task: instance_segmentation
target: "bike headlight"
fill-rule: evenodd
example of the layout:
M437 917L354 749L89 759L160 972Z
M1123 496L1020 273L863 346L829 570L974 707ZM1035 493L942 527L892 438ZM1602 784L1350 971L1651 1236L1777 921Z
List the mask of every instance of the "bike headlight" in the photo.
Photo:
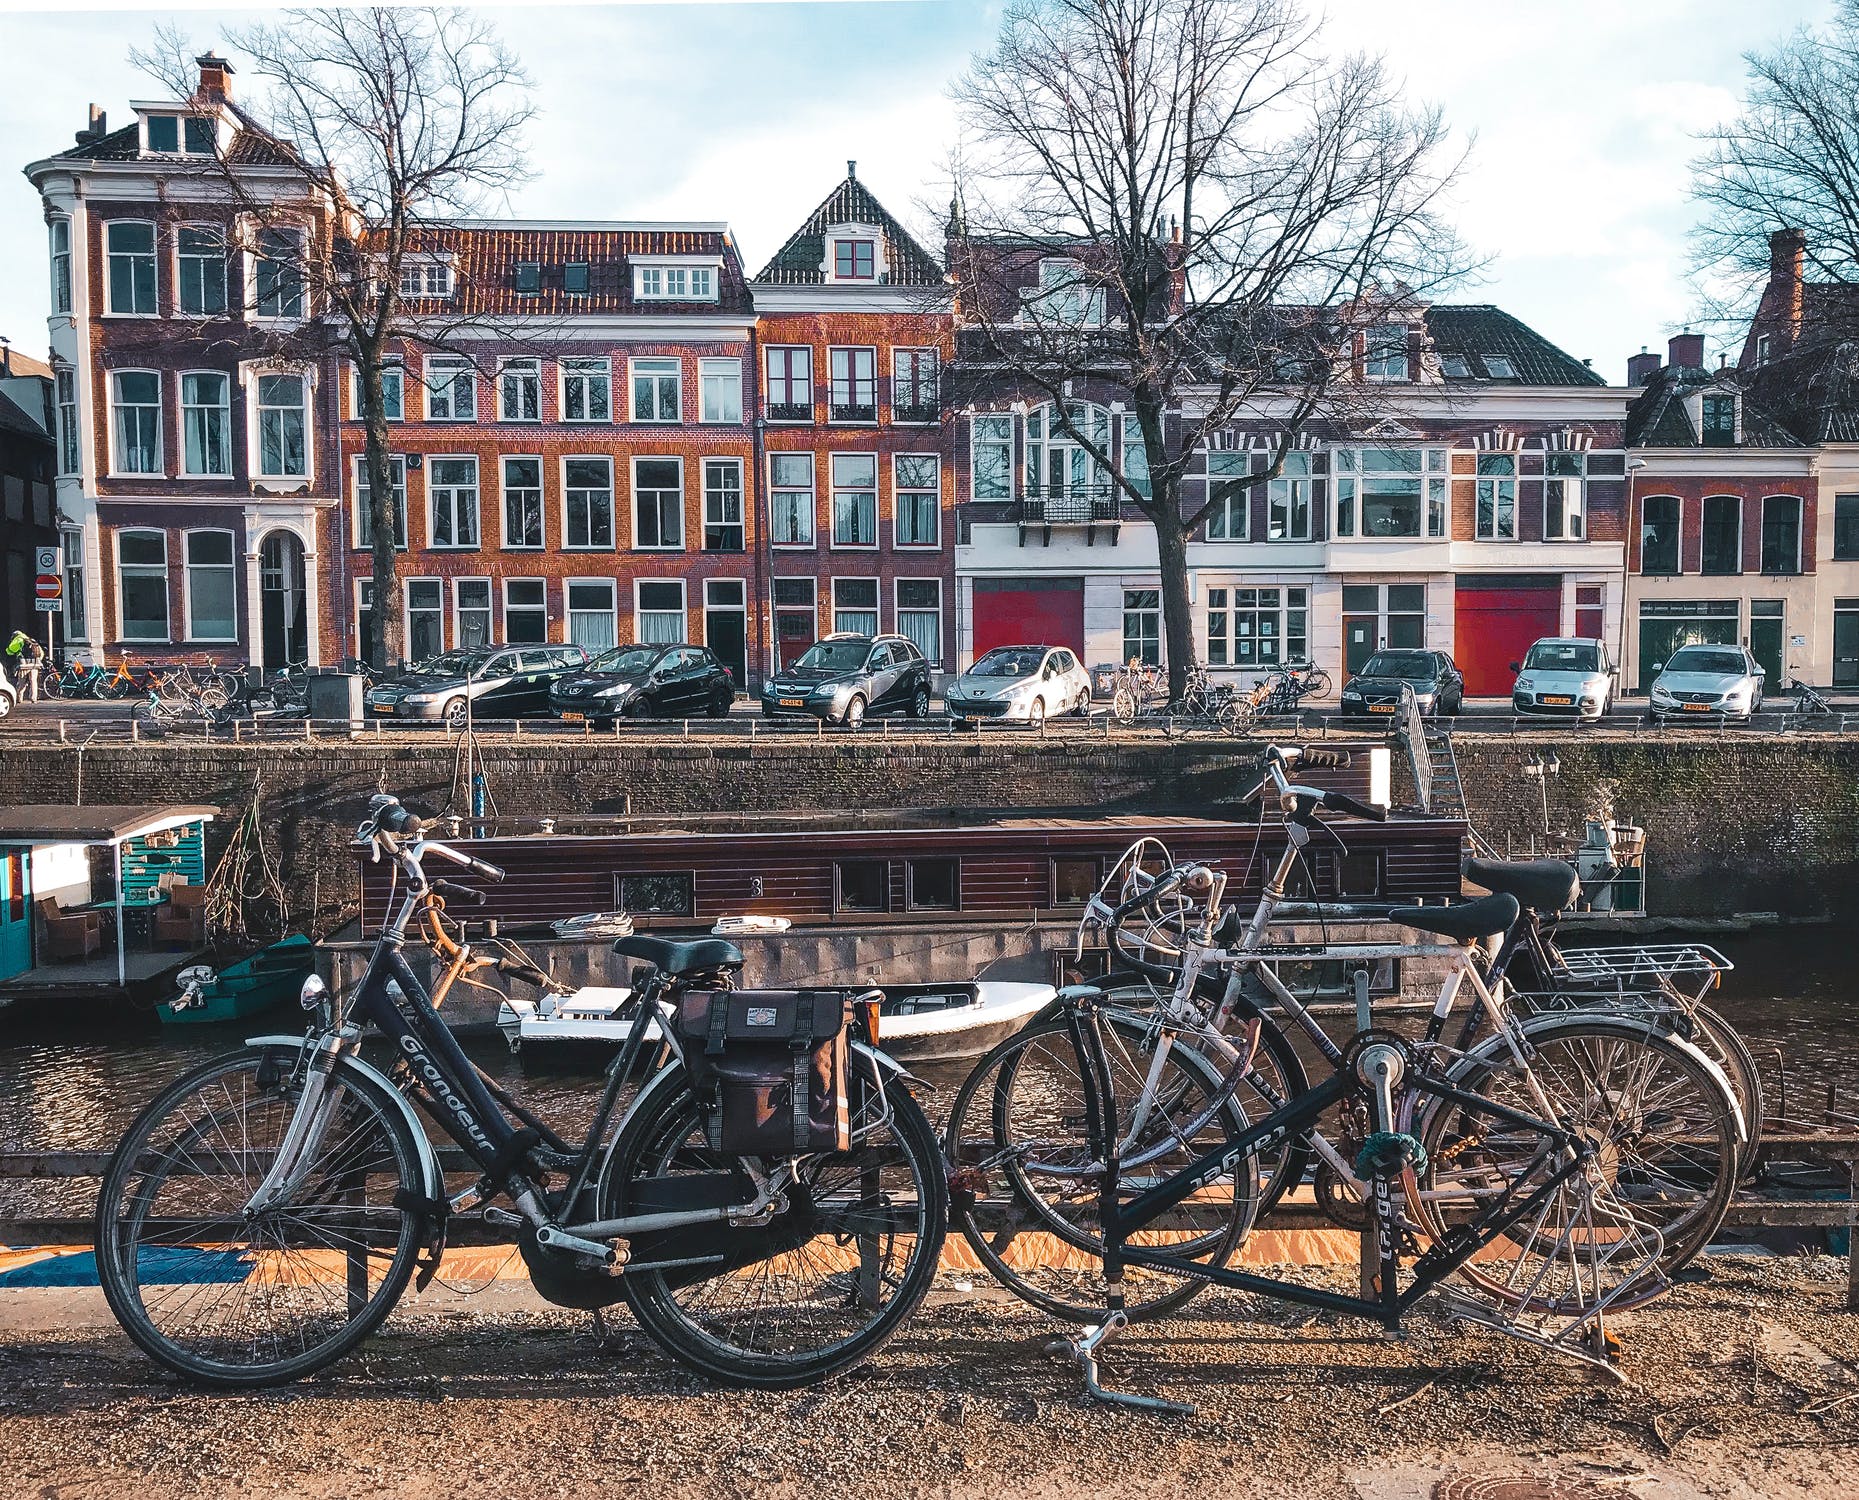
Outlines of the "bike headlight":
M334 1003L328 987L321 977L313 973L306 977L300 990L300 1005L305 1011L316 1014L320 1023L326 1027L334 1026Z

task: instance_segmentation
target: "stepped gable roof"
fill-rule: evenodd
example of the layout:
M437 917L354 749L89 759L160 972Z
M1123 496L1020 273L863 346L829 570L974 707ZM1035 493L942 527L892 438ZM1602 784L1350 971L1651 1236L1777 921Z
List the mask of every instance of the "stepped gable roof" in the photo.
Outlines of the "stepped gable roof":
M1434 305L1424 311L1425 326L1437 355L1462 357L1476 380L1527 386L1605 386L1605 380L1581 361L1566 353L1512 315L1491 304ZM1486 356L1507 357L1515 374L1507 376L1495 373L1486 365Z
M797 286L824 285L825 232L829 226L850 223L869 225L882 229L886 242L890 286L938 286L945 280L943 268L937 259L922 247L851 172L825 199L753 279L754 284Z

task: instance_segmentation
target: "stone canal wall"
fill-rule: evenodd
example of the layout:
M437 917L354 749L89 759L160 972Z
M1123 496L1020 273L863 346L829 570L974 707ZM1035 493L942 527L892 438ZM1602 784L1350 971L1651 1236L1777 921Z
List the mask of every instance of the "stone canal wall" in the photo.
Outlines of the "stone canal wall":
M1859 741L1698 733L1519 736L1460 734L1460 761L1473 822L1498 848L1567 847L1587 817L1610 815L1648 827L1650 907L1661 914L1706 918L1760 910L1800 918L1859 917ZM903 808L936 808L983 813L1033 808L1172 813L1219 811L1246 784L1256 751L1230 742L1136 738L1040 740L1030 736L893 741L874 735L756 741L677 738L483 740L480 755L495 809L505 815L843 812L851 816ZM470 806L455 748L436 736L255 745L160 742L60 745L13 741L0 748L0 802L206 802L227 810L212 842L220 848L257 787L267 831L300 910L315 897L326 911L353 893L354 867L346 842L369 795L388 788L426 811ZM1549 835L1545 836L1542 784L1522 774L1526 761L1553 748L1560 770L1546 781ZM1403 758L1396 752L1396 798L1407 796Z

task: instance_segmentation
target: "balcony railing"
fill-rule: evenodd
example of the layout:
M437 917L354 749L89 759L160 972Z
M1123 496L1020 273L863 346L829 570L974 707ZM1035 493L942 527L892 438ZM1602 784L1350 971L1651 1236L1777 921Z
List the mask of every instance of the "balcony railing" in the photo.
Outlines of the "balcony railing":
M1061 490L1026 489L1017 503L1015 519L1023 524L1038 525L1090 525L1118 520L1118 503L1116 491L1108 484L1093 486L1077 486Z
M892 421L903 424L934 424L940 419L939 405L933 400L907 399L901 395L892 400Z
M812 421L813 409L811 402L798 402L780 403L771 401L766 404L766 416L769 421L786 422L801 422Z
M849 422L868 423L877 421L877 408L875 400L864 402L851 401L843 403L835 399L829 406L830 420L837 422Z

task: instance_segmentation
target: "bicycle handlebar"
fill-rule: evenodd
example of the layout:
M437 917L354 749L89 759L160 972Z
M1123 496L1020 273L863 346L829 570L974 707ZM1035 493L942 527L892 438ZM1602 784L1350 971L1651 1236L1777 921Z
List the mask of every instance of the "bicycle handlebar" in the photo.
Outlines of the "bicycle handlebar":
M1327 789L1322 795L1322 805L1327 808L1345 812L1355 816L1375 821L1385 821L1389 815L1387 809L1377 805L1364 803L1344 793Z

